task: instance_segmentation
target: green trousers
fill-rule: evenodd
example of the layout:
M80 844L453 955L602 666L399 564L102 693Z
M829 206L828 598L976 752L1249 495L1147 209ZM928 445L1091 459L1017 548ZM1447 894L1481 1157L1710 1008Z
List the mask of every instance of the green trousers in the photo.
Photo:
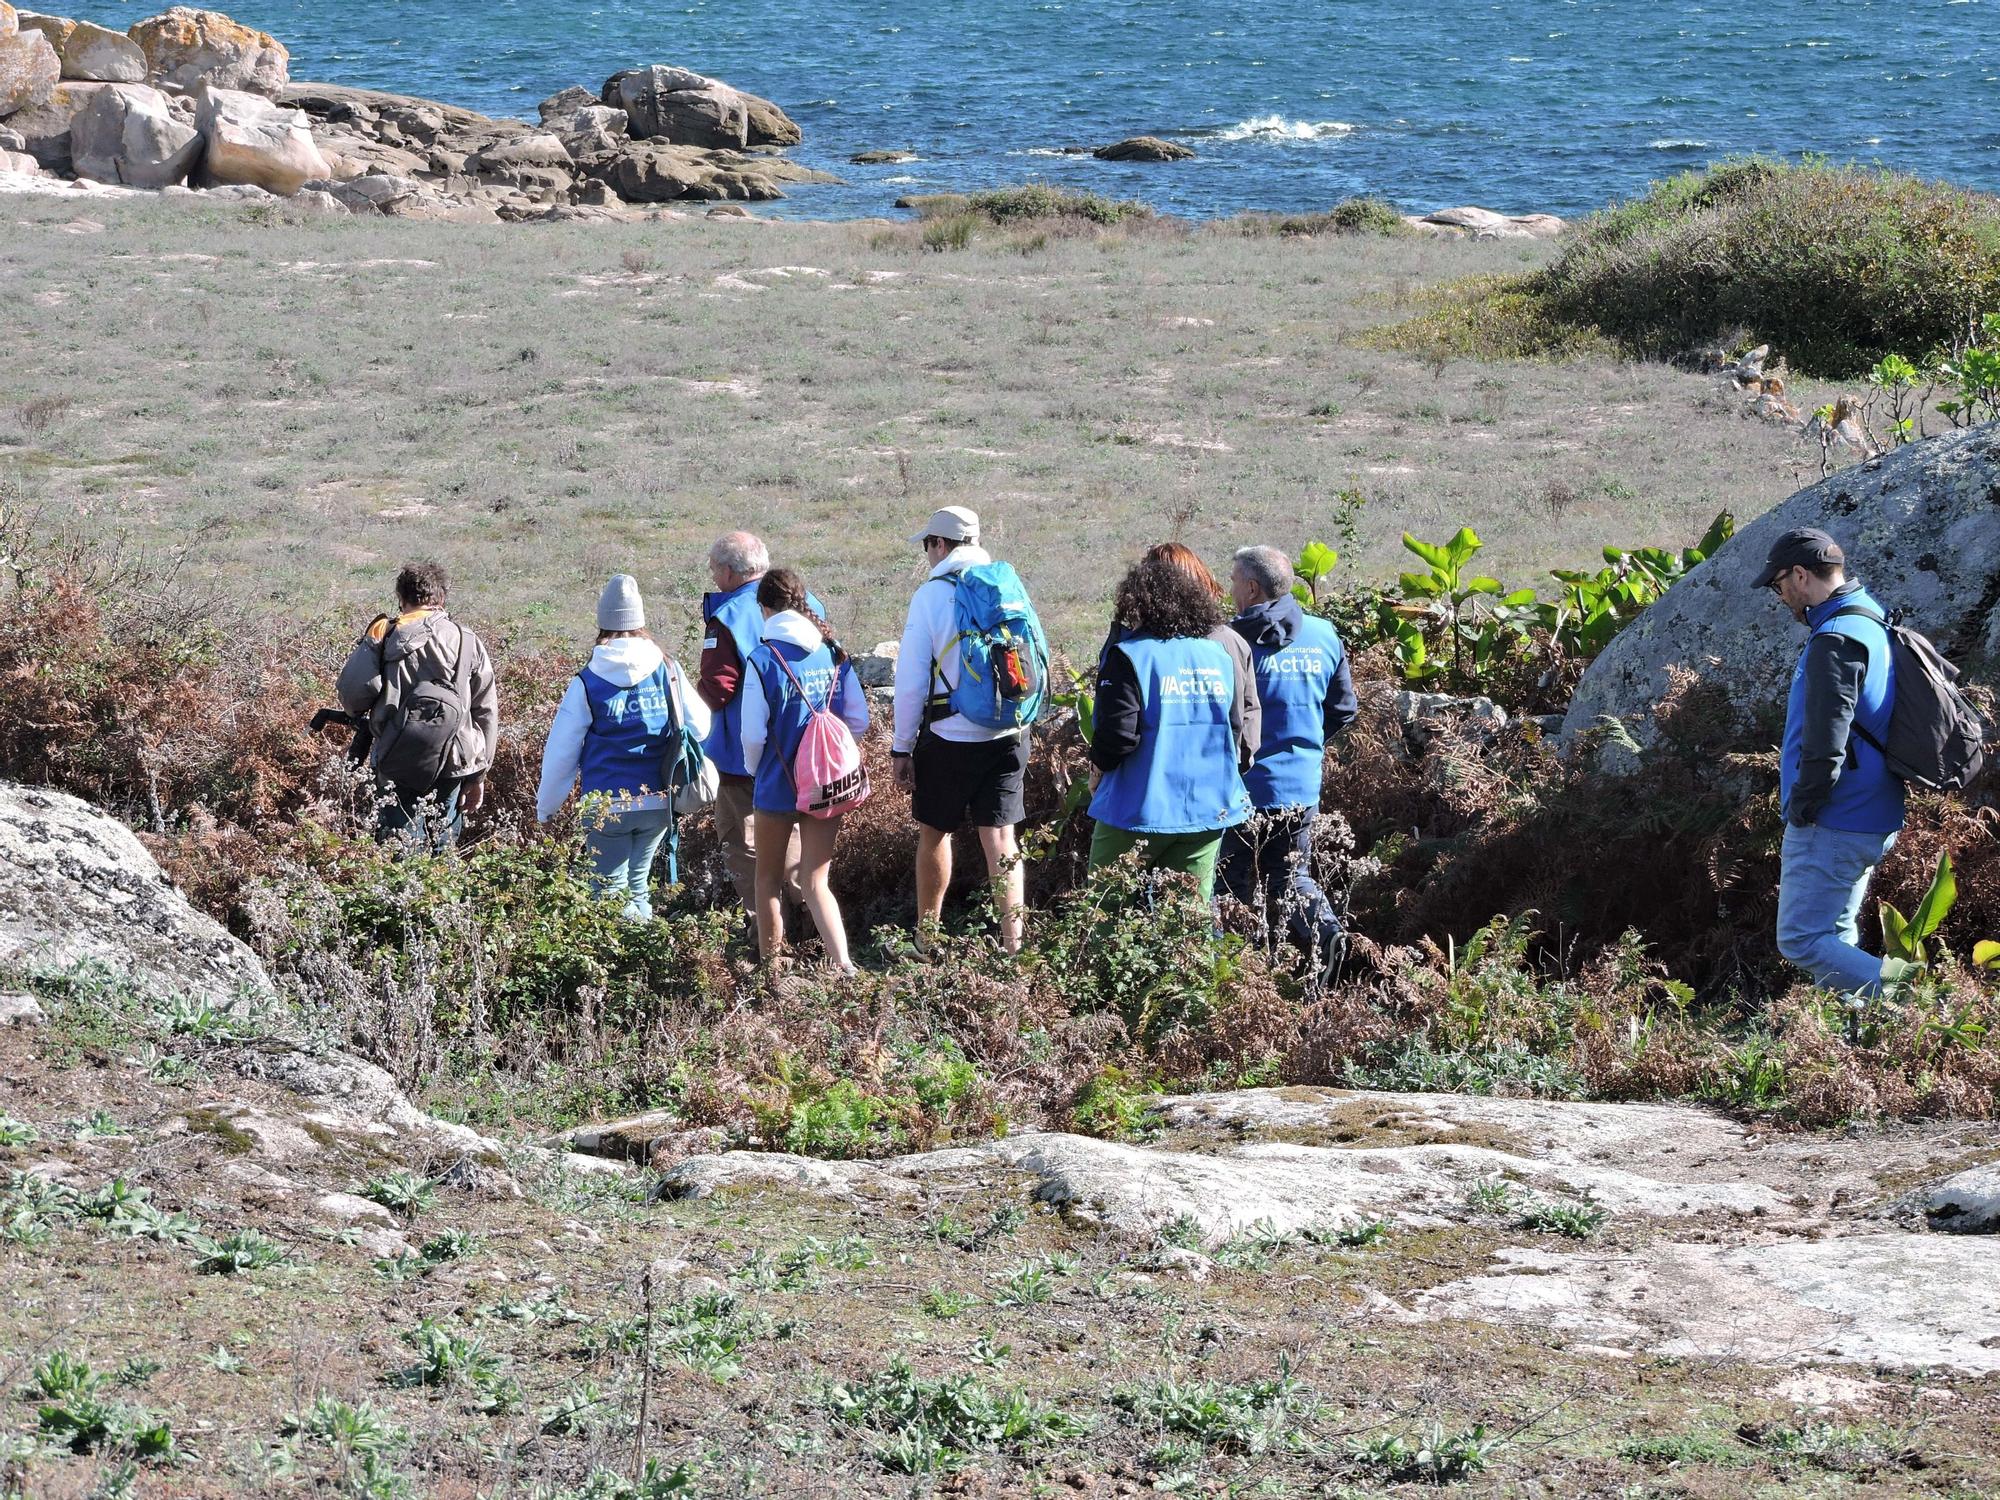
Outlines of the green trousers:
M1218 856L1224 837L1222 830L1180 834L1152 834L1123 830L1101 822L1095 825L1088 857L1092 868L1112 863L1133 849L1140 849L1144 863L1150 868L1182 872L1194 877L1202 900L1212 900Z

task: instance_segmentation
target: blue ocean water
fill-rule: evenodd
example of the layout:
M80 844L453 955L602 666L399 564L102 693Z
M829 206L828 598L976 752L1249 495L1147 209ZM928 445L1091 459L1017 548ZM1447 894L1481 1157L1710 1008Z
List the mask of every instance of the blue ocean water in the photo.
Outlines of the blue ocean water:
M1033 179L1142 199L1163 210L1192 216L1322 207L1352 193L1380 193L1413 210L1470 202L1509 211L1582 212L1641 189L1651 178L1726 155L1753 151L1874 162L1990 189L2000 188L2000 0L1767 0L1762 4L1648 0L1183 0L1168 4L1105 0L700 0L672 7L612 0L239 0L230 13L275 34L292 49L292 76L392 90L534 120L536 101L570 83L594 88L615 68L656 61L688 66L778 101L805 130L799 159L840 172L847 186L801 188L775 211L823 219L885 214L901 193L976 189ZM1176 164L1112 164L1058 153L1143 132L1187 143L1199 156ZM89 18L120 27L161 7L152 1L78 7ZM909 148L921 160L893 167L851 167L846 158L868 148Z

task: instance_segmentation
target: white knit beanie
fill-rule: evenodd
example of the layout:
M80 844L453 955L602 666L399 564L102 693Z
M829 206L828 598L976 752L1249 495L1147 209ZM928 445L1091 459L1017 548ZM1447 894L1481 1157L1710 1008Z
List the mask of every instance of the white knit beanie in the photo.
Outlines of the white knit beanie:
M597 627L603 631L639 630L645 627L644 607L636 579L630 575L620 574L611 578L601 593L597 608Z

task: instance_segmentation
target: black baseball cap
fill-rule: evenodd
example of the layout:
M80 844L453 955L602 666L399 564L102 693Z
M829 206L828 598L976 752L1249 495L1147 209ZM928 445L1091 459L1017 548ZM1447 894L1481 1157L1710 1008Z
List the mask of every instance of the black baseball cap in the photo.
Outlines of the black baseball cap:
M1788 530L1773 543L1763 567L1752 586L1759 590L1769 587L1778 574L1796 566L1804 566L1815 570L1828 564L1845 564L1844 552L1836 541L1823 530L1808 527Z

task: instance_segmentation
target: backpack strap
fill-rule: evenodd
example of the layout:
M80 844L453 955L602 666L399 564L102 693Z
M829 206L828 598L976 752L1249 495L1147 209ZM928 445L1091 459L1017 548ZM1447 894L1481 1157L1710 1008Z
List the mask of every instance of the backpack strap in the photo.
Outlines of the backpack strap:
M451 677L451 684L455 698L463 704L469 719L471 710L469 687L470 670L468 660L470 655L469 644L470 634L464 626L455 621L459 634L459 646Z
M949 703L951 689L942 676L942 657L934 655L930 665L930 682L936 690L926 695L921 723L926 725L951 715ZM931 578L925 582L947 582L956 591L960 583L962 570L956 570ZM968 633L960 630L948 639L946 650L955 650Z
M812 700L786 657L773 645L771 653L782 669L801 699L813 713L822 713L830 710L833 698L838 689L840 666L836 664L826 703L818 708L813 707Z
M1811 631L1816 638L1823 626L1843 617L1860 617L1871 621L1882 627L1886 632L1898 622L1900 614L1886 617L1862 604L1847 604L1836 610ZM1886 759L1888 753L1886 745L1862 724L1858 710L1850 720L1850 731ZM1864 662L1864 680L1866 666Z

